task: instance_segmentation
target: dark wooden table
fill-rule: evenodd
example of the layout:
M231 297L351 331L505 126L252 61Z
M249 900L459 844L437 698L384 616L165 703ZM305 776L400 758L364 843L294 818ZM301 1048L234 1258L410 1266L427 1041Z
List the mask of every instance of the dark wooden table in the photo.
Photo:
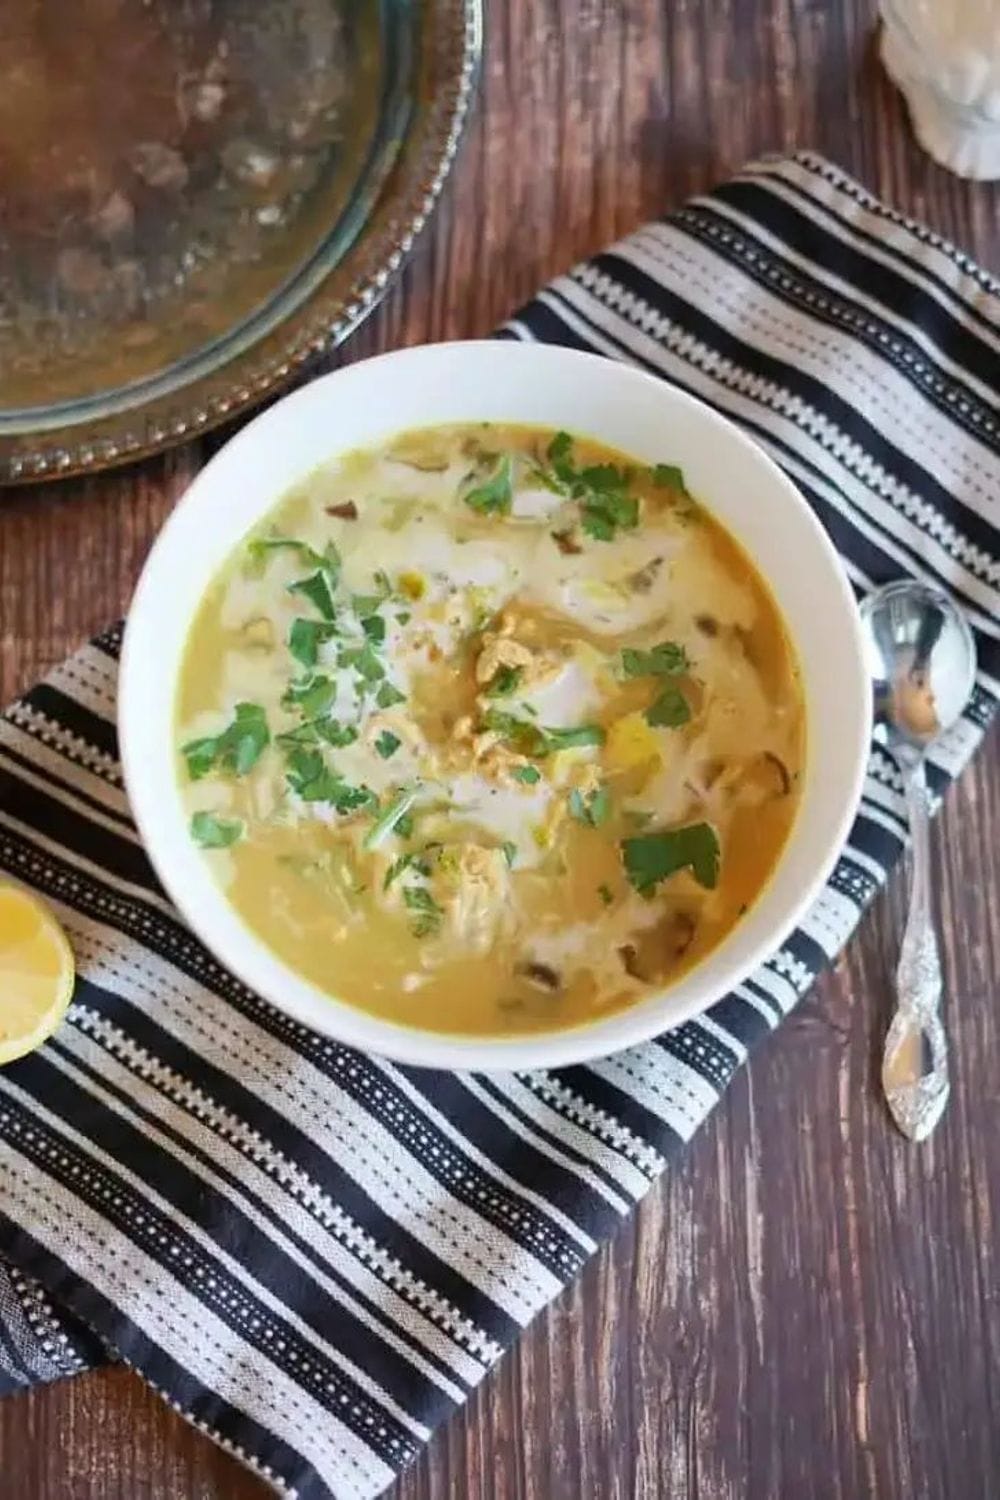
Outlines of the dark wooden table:
M726 1102L612 1245L542 1318L398 1487L391 1500L996 1500L1000 1484L1000 1028L997 1021L1000 753L996 733L949 803L935 843L948 968L955 1091L947 1116L930 1144L915 1149L893 1133L877 1094L877 1063L903 906L897 881L847 954L729 1091ZM874 0L493 0L480 106L445 202L402 282L350 347L354 357L406 342L484 333L549 275L764 150L809 146L823 150L900 208L922 218L997 270L1000 263L1000 191L953 180L920 155L872 50ZM0 507L0 682L5 698L122 610L153 535L201 459L194 446L117 474L3 497ZM122 1369L61 1383L0 1404L0 1494L12 1500L261 1500L264 1488Z

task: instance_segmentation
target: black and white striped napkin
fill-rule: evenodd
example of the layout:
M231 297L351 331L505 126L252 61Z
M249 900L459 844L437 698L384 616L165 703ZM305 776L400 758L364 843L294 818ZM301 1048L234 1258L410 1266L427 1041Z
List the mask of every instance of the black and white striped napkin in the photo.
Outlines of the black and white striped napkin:
M0 1388L55 1378L109 1357L127 1360L175 1406L289 1496L351 1500L378 1495L657 1178L667 1156L699 1126L754 1043L774 1028L845 942L904 846L903 800L894 766L874 749L861 813L826 891L784 948L710 1012L651 1043L586 1067L493 1078L412 1072L347 1050L276 1013L221 970L181 923L147 866L123 796L114 729L118 631L95 640L11 709L0 725L0 867L46 893L69 929L81 973L69 1019L46 1047L0 1074ZM764 162L555 281L512 321L503 336L571 344L642 365L708 400L749 431L798 484L832 535L857 590L908 573L945 583L963 602L977 633L982 669L973 703L932 760L931 785L940 794L977 747L998 699L1000 670L1000 286L948 244L882 206L826 162L808 155Z

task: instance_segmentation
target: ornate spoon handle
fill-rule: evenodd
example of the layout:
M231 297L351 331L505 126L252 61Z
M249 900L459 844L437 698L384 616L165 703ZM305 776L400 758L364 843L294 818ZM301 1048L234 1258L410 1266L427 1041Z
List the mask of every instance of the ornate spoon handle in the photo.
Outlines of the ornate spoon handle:
M905 793L912 840L912 878L909 909L897 972L897 1008L888 1031L883 1054L882 1079L887 1104L900 1131L915 1142L927 1138L943 1112L949 1093L946 1039L939 1012L942 990L942 975L932 907L930 881L928 792L922 758L903 767Z

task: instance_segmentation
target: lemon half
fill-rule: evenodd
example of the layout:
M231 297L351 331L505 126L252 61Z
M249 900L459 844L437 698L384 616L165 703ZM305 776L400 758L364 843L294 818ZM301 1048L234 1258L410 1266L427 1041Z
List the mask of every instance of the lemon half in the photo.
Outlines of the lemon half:
M0 882L0 1066L20 1057L43 1043L59 1025L71 1001L75 974L74 959L67 937L47 906L31 892L15 884Z

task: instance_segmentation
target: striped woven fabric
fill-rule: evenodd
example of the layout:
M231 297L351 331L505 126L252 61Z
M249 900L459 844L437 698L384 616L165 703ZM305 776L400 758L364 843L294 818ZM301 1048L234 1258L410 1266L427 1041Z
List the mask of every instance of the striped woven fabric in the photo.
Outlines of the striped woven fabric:
M628 1053L562 1071L490 1077L419 1073L356 1054L291 1022L226 975L183 926L148 868L123 795L114 728L118 630L95 640L9 710L0 727L0 865L53 900L79 958L80 980L68 1021L46 1047L0 1074L0 1385L12 1388L73 1372L106 1357L126 1359L176 1407L288 1495L358 1500L379 1494L653 1183L668 1157L704 1120L752 1045L774 1029L844 943L904 846L903 798L894 766L874 749L861 812L827 890L781 951L706 1016ZM977 632L982 669L970 709L933 757L931 784L938 795L974 751L996 705L1000 672L999 440L1000 287L948 244L886 209L823 160L805 156L763 162L556 281L512 321L503 336L566 343L638 363L711 402L751 433L798 484L832 535L857 591L905 573L945 583L962 601Z

